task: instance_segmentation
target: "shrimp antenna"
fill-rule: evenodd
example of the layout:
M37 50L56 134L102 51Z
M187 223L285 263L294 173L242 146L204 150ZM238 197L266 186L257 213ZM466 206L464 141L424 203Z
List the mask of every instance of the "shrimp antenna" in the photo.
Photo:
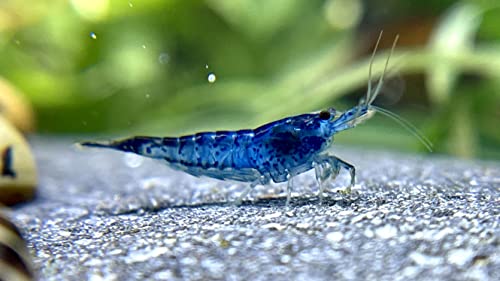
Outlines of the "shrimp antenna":
M370 95L372 91L372 70L374 58L376 53L383 34L383 30L381 30L375 46L371 56L369 67L368 84L366 96L366 105L370 104L368 102L370 99Z
M432 142L425 137L417 128L408 121L394 113L388 110L375 106L370 106L376 111L392 119L398 123L413 135L426 147L429 152L433 152L433 146Z
M387 70L390 59L394 51L396 45L399 38L399 34L397 35L396 36L393 42L391 50L385 64L383 72L378 81L377 86L370 98L369 96L371 92L371 78L372 66L376 49L378 45L382 35L382 32L381 32L372 56L369 71L369 79L368 88L369 92L367 94L367 100L366 104L367 106L371 104L376 98L380 92L384 81L384 77Z

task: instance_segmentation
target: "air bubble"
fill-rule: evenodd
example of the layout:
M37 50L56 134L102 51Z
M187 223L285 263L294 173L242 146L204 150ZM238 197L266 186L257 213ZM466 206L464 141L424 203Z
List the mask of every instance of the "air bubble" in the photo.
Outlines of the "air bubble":
M170 57L168 53L161 53L158 58L160 64L166 64L170 61Z
M216 73L211 73L213 72L209 73L207 79L209 83L215 83L217 78L215 74Z
M97 40L97 36L95 32L91 32L90 35L91 38L95 40L96 38Z

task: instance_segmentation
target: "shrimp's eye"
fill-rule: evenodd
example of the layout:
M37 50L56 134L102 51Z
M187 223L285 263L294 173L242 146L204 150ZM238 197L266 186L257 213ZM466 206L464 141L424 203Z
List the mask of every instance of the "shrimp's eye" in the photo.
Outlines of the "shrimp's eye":
M323 120L329 120L331 116L330 112L325 110L321 111L319 114L319 118Z

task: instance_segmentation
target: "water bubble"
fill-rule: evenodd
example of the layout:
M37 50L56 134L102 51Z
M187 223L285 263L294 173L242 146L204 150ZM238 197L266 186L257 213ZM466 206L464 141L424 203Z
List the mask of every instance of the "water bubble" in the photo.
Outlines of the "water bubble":
M209 83L215 83L217 78L215 74L216 73L211 73L213 72L209 73L207 79Z
M144 49L146 49L146 45L143 44L142 47Z
M95 40L96 38L97 40L97 36L95 32L91 32L90 35L91 38Z
M167 53L161 53L159 56L158 61L159 59L160 64L167 64L169 62L170 58L169 54Z
M130 0L128 4L130 5L128 6L132 8L133 6L133 4Z
M144 158L138 155L137 155L130 153L126 153L124 156L124 161L127 166L131 168L136 168L142 165Z
M145 98L148 98L146 99L150 98L150 94L145 94Z

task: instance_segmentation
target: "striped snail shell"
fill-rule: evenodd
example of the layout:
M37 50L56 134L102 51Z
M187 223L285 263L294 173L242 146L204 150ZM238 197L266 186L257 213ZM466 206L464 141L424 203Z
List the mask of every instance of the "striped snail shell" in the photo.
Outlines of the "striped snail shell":
M34 276L32 268L31 259L27 250L26 245L18 228L2 214L0 212L0 280L16 280L23 281L34 280Z

